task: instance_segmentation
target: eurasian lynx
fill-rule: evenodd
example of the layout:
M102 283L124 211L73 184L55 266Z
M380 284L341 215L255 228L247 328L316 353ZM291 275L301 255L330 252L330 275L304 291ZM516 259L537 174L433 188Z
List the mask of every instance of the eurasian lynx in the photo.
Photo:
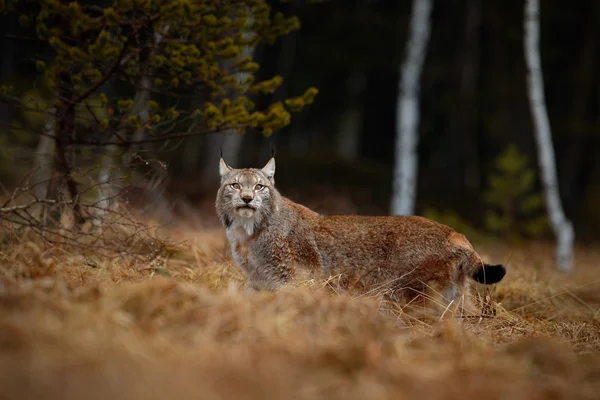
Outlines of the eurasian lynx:
M457 302L468 290L467 277L486 285L501 281L506 272L505 266L485 264L466 238L449 227L425 218L416 216L323 216L282 196L274 186L275 161L272 157L263 169L231 169L222 158L220 164L221 185L216 198L217 213L226 230L226 234L235 261L246 275L251 289L278 289L303 271L314 277L338 276L342 286L368 290L374 287L385 289L387 296L395 300L413 298L432 283L441 288L443 297Z

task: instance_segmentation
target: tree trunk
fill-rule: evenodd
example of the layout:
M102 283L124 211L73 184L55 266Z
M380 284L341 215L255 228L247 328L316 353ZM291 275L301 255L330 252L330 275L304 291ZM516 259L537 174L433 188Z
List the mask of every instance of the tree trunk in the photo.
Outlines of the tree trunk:
M169 24L165 25L156 33L150 28L140 31L139 40L143 44L140 56L140 74L130 114L138 117L141 127L129 138L135 143L129 145L119 161L118 146L108 146L101 158L99 175L98 179L100 184L98 194L99 213L98 217L102 220L115 201L116 192L114 188L113 182L125 175L125 169L130 166L134 154L139 151L140 146L134 142L143 140L146 132L145 127L150 118L149 103L151 99L152 81L152 51L162 43L170 28ZM126 119L124 119L118 137L127 137Z
M237 133L232 129L228 129L222 132L213 133L206 137L205 146L204 168L202 172L202 180L203 186L208 187L218 182L218 164L222 152L228 164L239 168L240 153L244 137L241 133ZM234 62L228 61L220 62L222 70L232 66ZM247 49L240 54L240 57L245 57L252 54ZM244 80L247 74L238 73L238 82ZM230 98L232 94L230 90L226 95Z
M152 80L152 51L161 45L171 26L167 24L157 31L153 31L151 27L140 32L140 43L146 43L140 54L140 78L137 86L131 111L131 115L137 116L141 124L140 128L132 135L132 142L143 140L145 133L145 126L148 122L150 118L149 105L153 85ZM122 166L128 166L134 153L139 150L140 145L133 143L123 155ZM126 129L124 127L122 133L121 131L119 137L125 137L126 133Z
M395 161L391 210L392 215L410 215L414 213L415 205L418 161L417 156L418 129L419 119L419 83L430 33L430 17L432 6L432 0L413 0L409 37L407 45L406 58L401 68L400 77L399 94L396 111L396 132Z
M140 79L132 107L132 114L137 116L141 124L140 128L133 134L133 143L143 139L145 134L145 126L148 122L150 118L149 111L149 104L151 97L152 82L151 81L151 68L149 64L150 60L147 60ZM124 165L127 166L131 160L132 155L138 151L139 151L140 145L134 143L129 148L125 155Z
M69 78L67 73L63 71L58 73L57 80L59 99L63 99L67 105L61 108L57 108L56 116L60 117L56 120L55 148L53 156L53 166L56 177L56 181L51 187L58 189L48 194L52 197L57 197L59 193L57 193L65 187L72 205L71 209L73 220L76 226L81 226L85 221L80 203L79 194L80 196L79 187L73 176L73 160L69 158L72 147L69 143L76 139L75 122L75 108L68 105L74 100L73 93L68 83Z
M336 147L339 158L348 162L353 163L358 159L360 151L360 147L362 128L364 117L364 94L367 78L364 70L351 70L349 75L346 80L346 91L347 105L340 117L337 135L337 143ZM369 12L369 5L367 1L363 0L358 0L356 3L354 19L359 20Z
M274 92L272 99L272 103L283 101L287 98L290 78L292 76L297 47L298 35L297 31L294 31L281 38L280 49L279 55L277 59L277 73L283 77L283 84ZM272 144L270 140L266 140L262 137L259 155L270 154ZM288 136L293 138L297 133L296 124L292 124L287 128ZM298 7L297 1L292 4L290 13L295 14ZM262 159L257 163L265 163Z
M98 177L99 184L96 204L97 204L95 225L100 225L104 223L108 209L111 207L111 179L113 168L114 155L117 150L110 145L105 151L101 158L100 171Z
M480 29L482 13L482 0L468 0L465 32L464 37L464 46L461 67L459 97L460 101L456 103L460 106L457 117L459 121L460 136L464 138L462 143L464 158L464 173L463 177L466 187L477 190L481 185L481 174L479 166L478 143L478 121L477 82L479 74L480 36Z
M575 215L579 209L580 200L583 196L585 185L581 178L585 173L588 152L586 150L592 147L593 133L590 128L596 121L590 121L591 106L594 100L596 88L594 84L597 65L598 26L596 22L598 2L591 2L588 14L583 44L580 54L574 79L573 94L571 105L571 122L568 134L569 139L562 160L562 169L559 181L562 193L570 195L564 201L565 210L575 219Z
M197 173L199 162L197 161L201 159L201 155L202 143L201 138L195 137L191 137L186 139L186 144L182 150L181 159L181 165L182 173L186 178L191 177L195 177Z
M0 83L5 84L12 82L15 67L16 53L16 48L14 39L7 39L5 38L0 40L2 47L2 58L0 61ZM8 104L0 103L0 134L5 134L9 131L10 123L12 116L12 107ZM1 19L4 23L3 32L5 35L13 32L15 25L14 18L10 18L6 15Z
M132 157L139 149L139 145L133 144L126 149L120 160L118 156L119 150L118 146L111 145L106 147L100 161L100 170L98 176L99 183L97 200L99 205L99 213L98 218L103 219L106 214L106 210L110 209L113 205L115 198L114 181L125 175L125 170L131 163ZM132 135L131 139L133 142L138 141L144 138L145 130L144 126L149 121L149 106L151 86L150 73L149 69L142 68L142 72L134 98L131 113L140 119L141 127ZM127 137L126 119L124 120L123 125L119 130L119 138Z
M242 133L237 132L234 130L228 130L225 134L223 146L223 151L228 154L228 159L235 165L239 165L239 161L241 157L242 146L244 137ZM238 72L236 75L240 85L244 85L246 91L249 87L243 83L248 79L250 73L246 72ZM253 58L255 48L245 47L239 56L240 60L247 57ZM251 31L247 31L242 35L247 39L249 39L256 34ZM249 12L249 17L246 24L250 27L253 23L253 17L250 9ZM228 97L233 97L233 93L228 93ZM218 164L218 158L214 164L215 168ZM233 60L228 62L233 66ZM219 154L219 159L220 157L220 151Z
M346 93L348 101L348 105L340 117L337 148L339 157L344 160L351 162L355 162L359 156L360 146L360 137L362 128L363 114L362 100L366 81L366 77L363 71L355 71L348 77L346 85L347 89Z
M236 134L229 132L213 133L207 136L204 149L205 153L205 160L206 164L203 170L203 186L209 186L214 183L218 182L218 163L221 156L221 149L227 163L237 168L240 168L239 162L239 158L243 137L241 134Z
M203 174L203 183L206 187L218 181L218 162L221 156L221 148L228 164L240 168L239 163L244 136L231 128L222 133L211 134L207 139L205 150L206 154L205 158L206 162ZM237 58L240 59L247 57L253 57L254 53L254 48L246 47ZM249 72L238 72L236 75L240 85L247 80ZM221 60L222 70L233 66L235 60ZM254 20L250 9L249 10L249 16L245 26L251 26ZM248 31L243 34L247 40L256 33ZM230 90L225 95L231 98L234 93Z
M525 59L528 72L528 85L529 99L534 125L534 136L537 147L539 164L540 168L546 206L552 228L558 240L557 253L557 260L559 268L564 271L571 271L573 266L572 259L574 235L574 230L572 224L566 217L562 207L558 187L556 165L550 125L545 103L543 80L539 48L539 0L525 0Z
M34 157L33 176L33 193L37 199L47 199L52 175L52 162L54 155L54 140L51 136L55 136L56 132L55 119L54 115L55 109L50 110L51 116L49 116L43 128L43 135L39 135L39 140ZM43 224L44 223L46 206L44 203L40 203L33 211L33 215Z

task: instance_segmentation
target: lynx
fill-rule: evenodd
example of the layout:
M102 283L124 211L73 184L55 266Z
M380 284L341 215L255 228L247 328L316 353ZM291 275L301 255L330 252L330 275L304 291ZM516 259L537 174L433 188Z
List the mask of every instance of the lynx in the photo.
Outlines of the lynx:
M387 298L411 300L433 284L441 288L441 295L450 303L464 300L469 288L467 277L487 285L501 281L507 271L503 265L485 264L466 238L449 227L419 216L391 216L321 215L282 196L275 186L275 159L271 158L262 169L233 169L221 158L219 167L221 182L216 199L216 211L222 223L235 261L247 277L249 288L255 290L277 290L303 272L315 277L327 278L337 276L342 287L366 290L382 288Z

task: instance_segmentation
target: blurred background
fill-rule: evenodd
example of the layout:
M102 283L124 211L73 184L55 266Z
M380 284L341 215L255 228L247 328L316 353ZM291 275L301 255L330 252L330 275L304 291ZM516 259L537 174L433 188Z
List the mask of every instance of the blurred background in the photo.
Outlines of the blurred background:
M154 52L154 90L158 87L157 77L169 83L168 89L150 91L146 103L164 113L188 114L177 128L152 119L157 133L168 129L174 136L137 145L135 150L146 162L133 163L150 182L130 198L163 198L181 216L194 211L207 224L216 223L213 204L218 181L218 162L221 146L227 162L234 167L262 167L276 147L277 185L284 195L326 213L390 214L401 72L406 53L412 2L395 0L268 1L246 1L256 23L265 6L268 17L286 27L255 25L244 31L228 24L225 28L235 43L253 32L261 37L230 56L221 51L219 60L201 45L199 57L208 57L224 72L235 57L250 56L259 66L229 72L254 76L257 82L283 77L268 90L248 95L257 111L292 97L303 104L290 111L291 123L276 123L269 130L259 129L268 119L246 127L243 134L211 125L207 105L194 115L190 111L216 97L194 89L213 78L188 76L184 67L169 64L175 57L194 53L188 48L172 49L195 41L191 33L178 26L186 26L185 6L146 25L139 22L163 12L164 2L109 1L49 2L18 1L0 17L0 79L8 94L0 107L1 180L6 190L17 185L40 161L48 118L43 112L60 109L50 92L76 97L94 87L93 82L108 73L119 50L88 56L102 29L111 33L119 49L133 31L132 56L88 98L98 102L76 110L68 135L78 139L64 142L72 168L86 169L103 164L99 154L120 151L121 147L92 144L108 136L98 126L119 131L125 117L136 113L145 52ZM524 5L522 1L455 0L433 2L430 34L420 79L418 139L418 168L415 213L437 219L464 231L511 239L542 239L551 237L543 201L531 113L528 99L524 50ZM546 99L556 157L558 182L565 213L573 222L579 242L597 240L600 226L600 45L600 2L542 1L540 19L540 47ZM218 19L220 14L239 16L235 3L226 10L211 2L173 2L205 5ZM142 26L152 26L153 47L143 46ZM185 136L177 132L194 133L197 124L206 124L211 129ZM77 62L96 68L99 76L87 73ZM51 37L57 36L72 50L63 50ZM95 121L82 115L96 107ZM165 59L157 62L161 46L165 46ZM82 74L83 84L67 79ZM48 76L57 77L58 83L48 84ZM72 49L80 47L84 53L78 56ZM46 28L40 29L39 21L45 19Z

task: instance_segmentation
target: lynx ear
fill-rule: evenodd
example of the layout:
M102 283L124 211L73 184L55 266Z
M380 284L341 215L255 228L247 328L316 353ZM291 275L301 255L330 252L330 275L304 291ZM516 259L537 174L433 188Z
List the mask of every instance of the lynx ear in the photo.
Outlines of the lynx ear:
M275 166L275 159L273 158L272 157L262 169L261 171L265 174L270 181L274 182Z
M222 178L230 172L232 171L232 167L231 169L226 163L222 157L220 158L219 171L221 178Z

